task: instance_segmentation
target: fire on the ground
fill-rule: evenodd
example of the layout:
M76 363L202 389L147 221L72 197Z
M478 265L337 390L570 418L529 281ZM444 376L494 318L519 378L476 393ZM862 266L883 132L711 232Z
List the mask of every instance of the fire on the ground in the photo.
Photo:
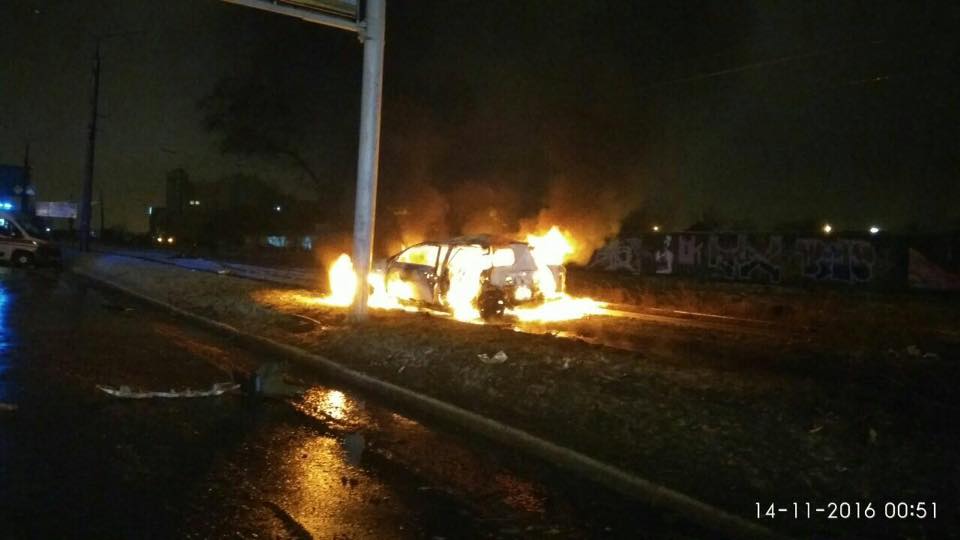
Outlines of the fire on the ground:
M528 235L525 242L488 235L464 236L441 242L427 242L408 247L370 272L368 282L370 293L368 305L381 309L436 309L449 312L456 320L477 321L509 315L523 321L544 321L574 319L599 312L600 303L587 298L571 298L565 291L565 259L573 253L572 241L559 228L553 227L543 235ZM330 293L318 300L322 304L347 307L354 301L358 279L349 256L342 253L328 269Z

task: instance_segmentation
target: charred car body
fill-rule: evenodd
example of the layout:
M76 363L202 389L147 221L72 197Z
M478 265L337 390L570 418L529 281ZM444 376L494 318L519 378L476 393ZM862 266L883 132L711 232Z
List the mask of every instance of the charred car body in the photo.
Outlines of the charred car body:
M423 304L453 311L472 305L484 319L502 315L507 308L525 304L536 304L560 295L565 291L565 270L563 266L539 263L533 249L527 243L493 235L459 236L443 242L425 242L410 247L388 259L383 268L385 285L388 294L402 301Z

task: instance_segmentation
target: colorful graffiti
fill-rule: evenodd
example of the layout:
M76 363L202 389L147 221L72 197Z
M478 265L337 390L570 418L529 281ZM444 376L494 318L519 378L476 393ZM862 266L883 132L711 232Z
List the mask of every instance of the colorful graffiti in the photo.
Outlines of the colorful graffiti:
M677 248L677 259L679 265L688 266L693 266L701 264L702 258L702 249L703 245L701 239L695 235L678 235Z
M661 274L673 274L673 264L674 256L671 247L672 239L672 235L665 235L663 242L662 249L658 249L655 254L656 268L656 273Z
M634 273L641 273L643 269L641 254L642 254L642 240L635 238L624 240L614 238L605 245L595 251L589 263L588 268L606 271L624 271Z
M853 238L800 237L776 234L712 233L678 233L612 240L596 251L588 266L592 269L640 274L685 275L705 279L777 284L796 284L807 282L878 286L895 286L906 281L906 250L888 240Z
M803 276L818 281L836 281L848 283L860 283L872 281L873 269L877 256L874 246L868 241L856 239L833 239L801 238L794 243L794 250L800 261Z
M783 251L782 237L777 235L751 235L739 234L733 235L713 234L709 236L708 266L715 277L731 280L780 283L782 275L781 262Z

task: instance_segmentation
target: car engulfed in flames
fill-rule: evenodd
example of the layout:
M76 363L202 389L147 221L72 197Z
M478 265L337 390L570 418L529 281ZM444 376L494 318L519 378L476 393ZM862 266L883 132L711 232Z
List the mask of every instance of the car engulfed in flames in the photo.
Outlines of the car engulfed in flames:
M369 305L374 308L411 310L429 309L447 312L458 320L469 321L489 320L508 315L523 321L540 321L572 319L597 312L599 303L583 298L572 298L566 295L566 272L563 261L573 251L570 241L555 227L543 235L528 235L525 242L504 237L491 235L462 236L439 242L425 242L408 247L377 265L368 278ZM331 293L320 301L328 305L345 306L351 305L358 282L349 257L343 253L328 271Z
M443 242L426 242L412 246L388 259L382 270L387 294L404 303L413 303L448 310L458 319L488 319L503 315L507 310L521 306L538 304L560 297L565 289L565 271L562 264L549 264L545 261L538 261L529 243L489 235L460 236Z

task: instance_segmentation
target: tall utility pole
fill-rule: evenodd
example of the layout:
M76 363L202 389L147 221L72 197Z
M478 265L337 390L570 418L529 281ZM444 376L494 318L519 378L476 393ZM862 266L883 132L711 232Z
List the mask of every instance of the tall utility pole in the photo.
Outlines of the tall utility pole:
M99 227L99 236L102 242L104 237L105 223L105 218L104 195L103 190L101 187L99 190L99 220L100 218Z
M95 159L95 151L97 127L100 78L100 45L101 39L97 38L96 49L93 72L93 92L91 106L91 115L89 127L86 169L79 212L80 249L88 252L91 227L91 205Z
M353 306L353 316L358 322L367 318L368 277L371 264L375 222L381 117L382 73L385 29L385 0L367 0L365 18L366 30L362 35L364 47L364 58L362 71L361 112L354 231L353 260L358 284Z
M368 298L367 281L372 258L375 218L379 151L381 94L386 10L386 0L245 0L223 0L227 2L295 17L311 22L357 33L364 46L360 130L354 229L353 262L358 281L358 285L353 305L353 316L356 321L366 320ZM352 7L351 16L346 18L340 12L347 7ZM359 20L361 3L364 7L363 20Z
M33 189L32 168L30 161L30 142L28 141L25 145L24 163L23 166L24 172L23 191L21 192L20 211L25 213L32 214L34 210L29 207L30 197Z

